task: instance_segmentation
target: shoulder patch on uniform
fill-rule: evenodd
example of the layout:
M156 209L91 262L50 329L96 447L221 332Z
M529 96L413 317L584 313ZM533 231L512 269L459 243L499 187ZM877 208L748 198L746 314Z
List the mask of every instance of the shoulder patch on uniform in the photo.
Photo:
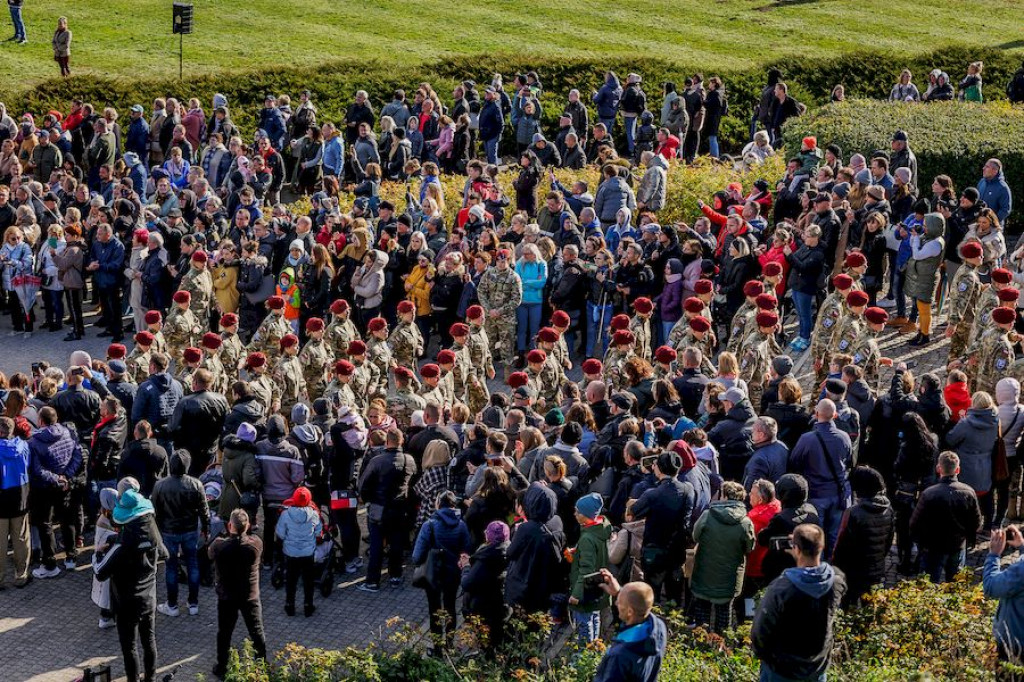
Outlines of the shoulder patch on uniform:
M827 328L828 328L832 327L834 323L834 319L829 317L826 317L823 321L823 326Z
M845 351L848 347L849 345L849 341L845 339L843 339L839 344L839 350Z
M855 353L853 357L853 360L854 364L858 364L864 359L860 353Z
M1004 358L1000 358L996 360L995 365L996 369L1001 371L1007 367L1007 360Z
M958 287L959 292L966 292L968 287L968 286L966 282L961 282Z

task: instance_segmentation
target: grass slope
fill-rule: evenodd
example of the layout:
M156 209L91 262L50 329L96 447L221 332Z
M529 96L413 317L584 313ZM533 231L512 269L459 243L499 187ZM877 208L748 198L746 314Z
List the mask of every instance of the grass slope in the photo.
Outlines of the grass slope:
M884 49L913 53L927 51L940 43L1021 49L1024 45L1019 0L781 0L647 0L643 3L619 3L606 0L437 0L427 3L404 0L365 0L351 3L334 0L195 0L195 34L185 38L186 76L227 71L257 71L265 65L313 65L324 60L374 58L408 66L444 55L510 53L550 57L643 56L707 65L705 70L746 68L787 55L832 56L859 49ZM49 42L58 15L68 15L74 35L72 66L74 73L133 79L175 76L178 69L178 38L171 34L171 2L164 0L81 0L63 5L27 4L24 11L30 43L21 47L11 42L0 44L0 92L10 93L58 77ZM5 29L10 29L6 12L0 12Z

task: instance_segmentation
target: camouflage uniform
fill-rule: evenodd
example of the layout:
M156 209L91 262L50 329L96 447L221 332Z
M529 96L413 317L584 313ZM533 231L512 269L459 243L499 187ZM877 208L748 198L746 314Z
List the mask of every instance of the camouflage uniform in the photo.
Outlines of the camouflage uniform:
M489 340L487 333L483 327L473 324L469 324L470 333L467 344L469 358L467 380L468 405L473 416L487 406L490 394L487 384L487 372L493 365Z
M263 352L267 358L268 363L276 363L277 359L281 357L280 340L292 332L291 326L284 316L272 311L264 319L250 341L248 348L249 352Z
M861 366L863 370L863 378L872 390L881 391L880 374L880 367L881 353L877 341L883 332L876 332L870 328L865 326L864 332L858 336L850 350L853 357L853 364Z
M1008 331L997 327L993 327L982 334L980 338L968 352L968 356L975 360L975 365L968 364L970 376L973 380L971 391L986 391L995 396L995 386L999 379L1003 378L1014 362L1015 357L1012 345L1008 337Z
M862 336L867 329L862 315L857 315L850 312L848 312L840 321L835 330L835 334L832 340L831 347L835 349L836 353L852 354L852 350L858 338ZM827 363L824 360L822 366L826 373L828 369Z
M195 373L199 370L198 366L194 368L183 365L180 369L175 377L181 385L183 390L183 394L186 395L193 393L192 384Z
M453 398L469 406L468 387L470 377L472 373L470 351L468 345L459 344L456 340L449 349L456 355L456 360L452 371L450 375L452 383Z
M611 391L619 390L625 384L625 379L623 375L622 368L628 356L613 345L610 345L604 357L603 364L604 379Z
M217 351L207 350L204 353L204 357L200 364L200 368L209 370L213 377L209 390L219 393L224 394L228 392L229 383L227 374L221 360L220 355Z
M761 410L761 400L764 389L764 378L771 368L771 362L774 356L772 352L772 334L766 335L755 329L740 346L739 350L740 370L740 377L746 381L748 388L748 397L755 410Z
M399 366L415 369L418 359L424 350L424 342L420 330L414 322L399 321L391 333L388 341L394 362Z
M199 320L204 320L208 319L213 293L212 278L208 269L200 271L191 266L187 273L183 277L179 289L191 293L190 311L194 313Z
M439 384L439 388L441 389L444 401L442 404L446 406L453 406L456 401L455 379L453 366L453 370L448 372L441 370Z
M680 340L676 349L678 353L682 353L687 347L692 347L701 351L703 356L701 366L702 371L709 377L714 377L717 371L712 361L714 344L714 336L710 331L706 333L703 339L697 339L692 329L687 326L687 331Z
M290 420L292 407L303 400L306 389L306 384L303 374L303 369L298 356L282 355L275 366L274 373L274 380L280 389L281 411Z
M329 403L347 406L353 409L358 409L357 401L354 393L348 383L342 384L335 378L329 382L323 396Z
M982 285L982 290L979 295L976 309L968 344L969 347L976 343L982 334L987 330L992 328L991 316L991 312L1000 305L996 288L990 285Z
M386 399L388 388L389 373L393 364L391 350L388 341L371 336L367 342L367 360L377 368L376 374L378 383L374 386L372 398L379 398Z
M541 367L539 374L539 385L538 396L544 399L548 408L554 407L559 404L559 392L564 375L558 362L554 355L549 354Z
M445 395L439 378L437 385L432 387L423 381L420 391L420 396L424 401L424 403L433 402L442 407L449 406L445 401Z
M198 320L193 312L189 309L184 311L175 306L168 315L163 329L167 344L169 353L178 368L183 367L182 354L185 348L194 347L201 333L201 328Z
M544 394L545 388L543 381L543 374L545 365L541 365L541 369L536 371L531 367L528 366L524 371L527 376L527 386L534 391L538 402L546 399Z
M388 398L388 413L396 422L398 428L404 431L410 427L412 413L418 410L423 410L426 406L426 400L415 393L408 387L398 388L395 393Z
M326 341L322 339L316 339L310 338L298 355L299 361L302 366L303 374L308 394L311 400L322 397L326 390L328 373L333 363Z
M655 380L664 379L672 380L674 374L674 367L670 366L668 369L664 369L662 365L659 363L653 366L654 376Z
M485 312L485 328L489 338L496 342L495 347L500 347L503 361L509 367L516 356L516 311L522 300L522 283L518 274L511 267L501 272L496 266L488 269L481 278L477 291L479 301ZM500 313L496 318L490 315L495 311Z
M140 384L147 380L149 376L149 368L152 352L152 348L144 353L137 345L128 356L125 361L128 374L136 384Z
M359 410L364 413L367 409L375 386L377 386L379 380L376 366L364 359L362 362L353 362L355 369L350 381L349 386L353 394Z
M227 380L229 384L238 380L238 364L245 358L245 349L240 337L235 333L222 332L221 336L222 342L220 357L223 366L227 376Z
M564 334L560 334L557 341L554 346L552 353L554 354L559 365L563 370L568 369L571 362L570 355L566 340Z
M332 321L326 328L324 337L333 355L335 361L345 359L349 359L347 351L349 345L352 341L360 339L360 335L351 319L342 320L338 315L334 315Z
M151 352L167 353L167 343L162 330L149 333L153 334L153 342L150 347Z
M738 355L743 344L752 330L750 321L755 317L758 310L756 305L745 300L733 317L730 323L730 330L729 339L726 345L726 352L732 352Z
M855 273L851 270L844 269L845 274L847 274L853 281L852 285L851 290L864 291L864 288L862 280L863 276L863 273Z
M819 309L818 316L811 334L810 358L821 361L821 368L816 371L816 382L820 383L827 374L831 352L835 346L832 342L834 338L845 310L844 300L838 291L833 291L825 299Z
M950 344L948 357L951 361L960 357L969 345L972 330L982 288L980 279L974 266L965 262L958 270L950 286L947 307L949 312L948 325L955 328Z
M653 350L652 345L651 324L649 318L644 318L639 315L634 315L630 321L629 329L634 335L635 339L635 343L634 347L636 355L650 362L652 359Z
M671 329L666 344L678 351L683 347L680 343L683 337L690 331L689 320L684 314ZM714 324L710 309L705 305L704 310L698 315L703 317L712 323L712 331L709 331L712 341L711 346L715 347L713 330Z
M273 403L279 401L281 396L280 391L280 387L266 372L249 382L253 392L265 407L265 415L269 417L272 413Z

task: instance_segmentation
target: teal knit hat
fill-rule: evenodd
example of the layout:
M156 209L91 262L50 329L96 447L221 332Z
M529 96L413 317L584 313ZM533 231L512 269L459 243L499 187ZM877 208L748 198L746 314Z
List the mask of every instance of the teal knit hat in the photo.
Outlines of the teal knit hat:
M119 497L112 515L113 521L119 525L125 525L138 518L147 514L154 514L154 509L153 504L140 493L131 489L127 489Z

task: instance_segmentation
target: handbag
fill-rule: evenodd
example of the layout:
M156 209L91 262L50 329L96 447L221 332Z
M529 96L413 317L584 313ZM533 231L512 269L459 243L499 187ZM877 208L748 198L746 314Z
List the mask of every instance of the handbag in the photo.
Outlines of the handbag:
M993 447L992 456L992 479L994 483L1002 483L1006 481L1010 478L1009 462L1008 461L1005 442L1003 438L1003 431L1000 423L998 426L998 435ZM1019 409L1010 428L1012 430L1020 416L1020 411Z
M235 481L231 481L231 485L235 490L239 497L239 506L244 509L248 510L257 508L259 504L258 496L255 491L248 491L242 492Z
M276 283L276 279L273 274L265 274L262 279L259 288L254 292L249 292L245 293L246 300L253 305L263 304L273 294Z
M445 549L440 547L434 547L429 550L424 561L415 567L412 586L422 589L439 589L444 571ZM429 523L431 536L435 533L433 523Z

